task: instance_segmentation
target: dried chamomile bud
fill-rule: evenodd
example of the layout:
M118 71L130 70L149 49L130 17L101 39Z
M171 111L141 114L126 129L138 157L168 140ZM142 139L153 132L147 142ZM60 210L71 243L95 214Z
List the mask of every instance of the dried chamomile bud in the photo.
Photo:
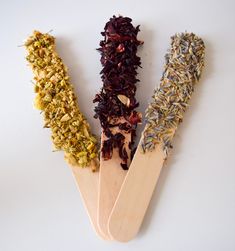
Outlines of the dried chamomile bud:
M94 162L97 157L97 142L95 138L91 133L89 125L79 109L74 91L69 79L66 66L63 64L62 60L55 51L55 38L47 33L44 34L38 31L34 31L24 44L28 53L26 58L30 65L33 71L35 85L34 89L36 94L35 101L35 107L43 112L44 120L44 127L51 129L51 137L55 150L63 150L65 154L65 158L70 164L85 167L90 165L92 160ZM93 169L95 165L91 165Z

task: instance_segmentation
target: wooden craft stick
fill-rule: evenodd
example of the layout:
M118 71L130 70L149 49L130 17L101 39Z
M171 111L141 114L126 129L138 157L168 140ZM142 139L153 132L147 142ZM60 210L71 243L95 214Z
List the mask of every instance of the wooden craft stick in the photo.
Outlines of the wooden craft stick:
M120 167L120 158L117 149L114 149L113 152L112 159L106 160L100 159L99 183L98 206L98 221L99 227L101 231L105 236L109 236L109 239L112 239L108 232L107 226L109 217L112 209L115 202L121 186L126 175L127 171ZM128 145L130 141L130 133L125 135L125 146L128 150ZM130 151L128 151L128 157L130 160ZM103 135L102 133L102 137L106 137ZM129 165L129 160L127 164Z
M164 154L162 150L157 148L152 151L145 154L141 153L141 146L139 145L138 147L120 191L118 195L110 216L108 223L108 228L110 236L115 240L123 242L129 241L137 234L144 217L146 211L151 198L158 179L163 165L164 159Z
M138 80L136 77L136 71L140 64L140 58L136 55L137 47L143 42L137 41L137 34L139 30L139 25L135 28L131 23L131 19L127 17L117 17L113 16L105 26L104 30L101 34L104 36L104 40L100 42L101 61L103 68L101 72L103 83L103 87L100 93L96 95L94 102L99 102L95 109L95 117L100 119L101 127L102 125L101 145L100 172L98 203L98 224L102 232L107 236L108 232L107 226L109 217L115 201L127 171L130 161L131 153L136 126L141 121L141 115L134 110L138 105L135 98L136 84Z
M42 111L44 119L44 128L51 128L51 137L55 150L63 150L67 161L72 166L72 170L76 180L84 203L91 221L96 231L102 238L106 238L99 230L97 226L97 209L98 187L98 173L94 171L98 171L97 148L97 141L90 131L90 128L82 113L80 112L75 94L69 80L67 69L58 55L55 50L55 38L47 33L44 34L36 30L27 40L25 44L28 54L26 58L32 68L34 75L36 97L35 100L35 107Z
M100 230L97 223L97 215L98 195L98 191L99 173L97 172L92 173L90 170L90 167L86 168L80 168L76 166L71 166L71 168L81 196L88 215L94 229L98 236L105 240L109 240L109 237L104 235Z
M182 122L183 116L194 89L195 83L199 80L204 63L204 42L193 33L182 33L174 35L171 39L171 48L169 52L166 56L166 63L160 85L154 92L153 99L146 112L146 125L136 152L124 181L110 216L108 224L109 232L113 239L124 242L128 241L136 235L140 227L147 209L162 168L164 161L168 154L169 149L172 148L172 140L178 125Z

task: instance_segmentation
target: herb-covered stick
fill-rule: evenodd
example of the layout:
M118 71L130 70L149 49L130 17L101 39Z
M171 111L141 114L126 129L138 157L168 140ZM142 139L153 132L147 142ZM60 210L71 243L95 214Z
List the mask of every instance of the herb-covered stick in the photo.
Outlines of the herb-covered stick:
M87 121L81 112L78 106L76 97L68 75L67 69L58 55L55 50L55 38L47 33L45 34L35 31L32 36L29 37L25 43L28 54L26 58L33 70L35 83L34 88L36 94L35 101L35 107L40 110L41 110L44 118L44 128L51 128L51 137L55 150L63 150L65 154L65 158L70 164L82 167L92 166L95 167L95 165L90 165L92 160L97 159L97 140L91 133L89 125Z
M136 128L137 124L141 121L141 114L134 109L139 105L135 97L137 80L137 68L140 67L140 57L137 56L137 47L143 43L137 40L137 35L139 31L139 26L135 27L132 24L130 18L121 16L117 17L113 16L107 24L105 25L104 32L100 33L105 37L100 43L100 47L98 50L101 54L101 63L103 68L100 74L103 82L103 86L100 92L95 96L94 103L98 103L95 109L95 118L99 118L104 136L104 137L101 147L101 158L105 160L112 159L113 153L115 149L118 150L118 154L120 159L120 167L127 171L129 158L127 152L133 150L133 146ZM131 134L131 140L127 146L125 144L125 134Z
M136 127L141 120L141 115L135 110L138 104L135 98L136 86L138 81L137 76L137 69L140 65L140 59L137 55L137 48L142 42L138 41L137 36L140 26L134 27L130 18L121 16L117 17L113 16L106 25L102 34L104 38L100 43L101 63L103 67L101 73L101 77L103 82L103 86L100 92L95 97L94 102L98 103L95 109L95 118L99 118L102 128L101 145L100 168L99 203L98 204L98 220L101 230L108 236L107 225L107 221L128 168L131 157L131 151L133 151L133 145Z
M153 99L146 112L146 126L134 157L122 186L116 202L109 219L109 234L116 240L123 241L127 241L133 238L138 232L146 211L159 176L160 172L169 150L172 146L172 139L179 124L182 120L195 86L201 76L201 72L204 65L204 59L205 49L203 41L193 33L181 33L171 37L171 48L169 52L166 56L166 63L160 85L154 92Z
M97 226L97 209L98 187L98 172L94 172L97 168L97 150L95 137L91 134L89 126L83 115L80 111L78 106L76 97L69 79L66 66L63 64L62 60L55 51L55 38L47 33L42 33L38 31L34 31L32 35L26 40L25 44L28 54L26 58L34 73L35 90L36 94L35 103L36 108L42 111L44 119L44 128L51 128L51 136L53 144L56 150L63 150L65 154L65 158L70 164L90 219L97 233L102 236ZM79 168L81 167L89 167L87 168Z

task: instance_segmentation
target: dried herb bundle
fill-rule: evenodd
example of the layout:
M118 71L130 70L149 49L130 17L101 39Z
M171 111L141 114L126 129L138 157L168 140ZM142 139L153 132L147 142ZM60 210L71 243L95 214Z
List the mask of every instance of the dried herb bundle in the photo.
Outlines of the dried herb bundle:
M125 140L125 133L131 133L131 141L128 148L132 149L133 141L137 124L141 121L141 115L134 109L139 106L135 98L136 84L139 81L136 77L137 73L136 71L139 66L140 68L140 58L136 55L138 46L143 43L137 40L137 35L139 31L139 26L133 27L131 18L119 16L120 17L113 16L105 26L104 31L100 33L105 37L100 43L100 47L98 50L101 54L101 63L103 68L100 74L103 82L103 86L99 94L95 96L94 102L98 102L98 104L95 108L95 118L99 118L104 134L106 137L101 148L102 157L106 160L111 159L114 148L118 148L120 158L122 160L121 165L124 169L128 169L127 165L128 157L124 142ZM114 132L113 128L119 128L120 132Z
M70 83L67 69L60 58L55 51L55 38L48 34L43 34L37 31L34 31L33 35L28 38L25 44L28 54L26 58L32 68L34 74L36 98L35 99L35 107L43 112L45 124L44 128L51 128L52 134L51 136L55 149L64 151L66 160L71 164L83 167L88 166L93 159L97 157L97 139L91 134L89 126L86 120L79 110L76 97L72 86Z
M202 39L201 39L192 33L180 33L182 34L177 34L171 38L171 48L169 52L166 56L166 62L163 75L159 87L155 90L152 101L149 105L146 111L146 128L143 134L142 147L143 152L153 150L157 144L161 144L161 145L166 157L168 154L169 148L172 148L172 140L178 125L182 122L184 113L188 105L188 103L194 90L195 83L199 80L204 63L205 46Z

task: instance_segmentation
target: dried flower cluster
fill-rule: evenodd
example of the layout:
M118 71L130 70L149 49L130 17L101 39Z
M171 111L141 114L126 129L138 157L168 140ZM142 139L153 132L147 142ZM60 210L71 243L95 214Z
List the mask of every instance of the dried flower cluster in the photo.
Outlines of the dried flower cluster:
M125 144L125 133L131 133L131 141L128 148L132 149L133 141L137 124L141 121L141 115L133 109L139 106L135 99L136 83L139 81L136 77L137 73L136 70L140 65L140 58L136 55L138 46L143 43L137 40L137 35L139 31L139 26L135 27L132 24L130 18L121 16L117 17L113 16L105 26L104 31L101 33L104 37L100 44L101 61L103 68L101 72L101 77L103 82L103 86L99 94L96 95L94 102L98 102L98 104L95 108L95 118L99 118L103 132L106 137L101 147L102 159L107 160L112 158L113 149L117 147L121 161L121 165L123 169L128 169L128 156ZM115 130L114 128L118 128L120 130Z
M167 157L169 149L172 148L172 140L178 126L182 121L184 113L188 105L188 103L194 90L195 83L199 80L204 63L205 46L202 39L201 39L192 33L180 33L182 34L177 34L171 38L171 48L169 52L166 56L166 62L163 75L159 87L155 90L152 101L149 105L146 111L146 128L143 134L143 138L141 143L143 152L153 150L157 144L160 144L165 154L165 157Z
M51 128L52 135L51 136L55 149L64 151L66 160L73 165L78 165L82 167L88 166L93 159L97 157L97 139L91 134L89 126L85 118L79 110L76 97L72 86L70 83L67 69L60 58L55 51L55 38L48 34L43 34L37 31L34 31L33 35L28 38L25 44L28 54L26 58L32 68L34 74L36 98L35 99L35 107L43 112L45 124L44 128Z

